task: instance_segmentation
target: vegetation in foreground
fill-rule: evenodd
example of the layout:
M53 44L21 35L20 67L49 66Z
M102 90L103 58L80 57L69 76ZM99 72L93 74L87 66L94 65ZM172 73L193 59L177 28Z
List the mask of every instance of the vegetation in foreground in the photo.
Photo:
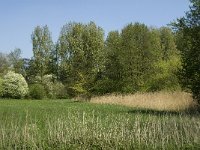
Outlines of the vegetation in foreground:
M102 105L82 102L77 102L70 100L17 100L2 100L0 103L0 149L196 149L200 148L200 119L198 113L176 112L170 112L147 110L140 110L129 107L106 104Z

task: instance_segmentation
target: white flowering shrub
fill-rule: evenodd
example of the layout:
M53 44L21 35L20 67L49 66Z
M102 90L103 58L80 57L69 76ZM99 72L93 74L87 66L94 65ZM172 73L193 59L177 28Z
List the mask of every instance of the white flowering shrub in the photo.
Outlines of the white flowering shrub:
M9 71L4 77L2 85L3 91L3 97L14 98L22 98L28 94L29 88L28 90L28 85L26 81L22 75L20 74Z

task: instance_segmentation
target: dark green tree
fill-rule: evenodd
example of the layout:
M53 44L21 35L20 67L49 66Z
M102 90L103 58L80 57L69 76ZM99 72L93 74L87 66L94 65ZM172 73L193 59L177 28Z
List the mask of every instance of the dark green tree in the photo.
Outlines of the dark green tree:
M110 33L109 31L107 38L105 42L105 65L104 69L102 73L101 79L97 80L95 88L96 88L96 92L99 94L112 93L117 92L117 93L121 92L122 88L122 75L121 77L122 68L119 57L120 52L121 48L121 40L120 33L117 31L111 31Z
M122 41L121 50L119 55L120 57L120 61L122 65L122 70L123 90L124 92L128 92L144 91L147 89L146 84L149 79L149 75L151 74L152 67L153 61L152 63L153 58L152 56L153 52L151 48L150 49L151 45L150 38L151 38L149 29L146 25L138 23L134 23L136 24L130 24L125 27L122 31L121 35Z
M181 52L182 60L182 64L181 77L183 86L190 90L193 94L193 97L199 101L200 104L200 1L198 0L190 0L191 4L190 9L185 15L184 17L177 19L177 21L176 22L172 24L176 32L178 39L177 37L177 42L178 48Z

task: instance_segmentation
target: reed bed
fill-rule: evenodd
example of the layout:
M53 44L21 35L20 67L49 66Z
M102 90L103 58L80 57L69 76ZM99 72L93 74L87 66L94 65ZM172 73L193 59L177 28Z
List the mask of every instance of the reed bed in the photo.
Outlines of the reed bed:
M92 103L109 104L116 104L128 106L141 109L147 109L165 111L181 111L191 109L195 109L193 108L197 107L197 102L193 100L191 94L184 92L156 92L154 93L139 93L127 95L114 95L116 94L101 96L97 97L93 97L91 100Z

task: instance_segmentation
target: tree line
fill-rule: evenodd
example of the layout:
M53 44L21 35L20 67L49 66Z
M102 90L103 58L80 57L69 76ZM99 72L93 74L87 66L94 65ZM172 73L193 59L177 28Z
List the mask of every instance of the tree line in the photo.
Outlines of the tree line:
M49 84L43 82L47 80L55 85L57 83L62 84L62 92L70 97L81 96L89 97L93 95L100 95L110 93L122 93L151 92L165 90L171 91L178 90L186 90L191 91L196 99L199 99L200 66L199 51L199 24L199 15L200 5L198 0L191 0L191 4L190 11L186 13L186 16L177 20L176 22L172 23L172 29L168 27L152 28L140 23L131 23L125 26L121 31L110 31L104 40L104 30L93 22L87 24L72 22L65 24L62 28L58 39L56 43L53 42L48 26L37 26L34 30L31 36L33 48L33 57L29 59L20 58L20 49L16 49L7 56L3 54L0 55L1 66L0 71L2 77L8 69L14 70L15 72L23 75L29 85L40 84L41 87ZM49 89L47 87L43 89Z

